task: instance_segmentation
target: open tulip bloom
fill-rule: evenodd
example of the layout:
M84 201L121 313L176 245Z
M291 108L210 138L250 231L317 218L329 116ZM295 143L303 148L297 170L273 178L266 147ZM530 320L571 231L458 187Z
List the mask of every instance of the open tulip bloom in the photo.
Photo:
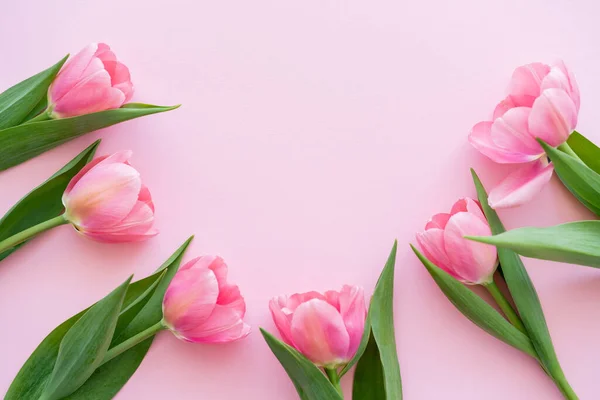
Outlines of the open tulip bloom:
M121 151L109 156L98 157L86 165L72 178L62 196L64 213L26 229L0 241L0 254L15 247L42 232L64 224L71 224L78 233L93 240L109 243L131 242L144 240L156 235L158 231L153 228L154 216L154 205L148 188L143 185L138 171L130 165L129 160L132 153L128 151Z

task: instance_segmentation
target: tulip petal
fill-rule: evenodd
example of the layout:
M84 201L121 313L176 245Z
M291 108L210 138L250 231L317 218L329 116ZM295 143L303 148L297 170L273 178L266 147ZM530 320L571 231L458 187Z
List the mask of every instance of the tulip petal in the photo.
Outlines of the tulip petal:
M512 207L524 204L532 199L543 187L550 179L553 173L553 165L548 163L544 158L540 160L524 165L510 174L497 186L491 191L488 200L490 207L495 209Z
M579 111L580 105L580 91L576 80L573 74L566 66L562 60L559 60L553 65L549 74L544 79L541 86L542 91L549 88L556 88L565 90L574 103L577 111Z
M95 42L87 46L74 56L69 59L65 64L50 87L48 92L49 96L49 102L54 103L60 99L76 85L82 76L83 73L93 59L98 46Z
M481 153L497 163L520 163L529 161L536 158L530 155L509 150L499 147L492 138L491 134L492 122L490 121L484 121L475 125L472 129L469 135L469 142Z
M435 229L444 229L451 215L447 213L441 213L434 215L427 223L424 230Z
M138 201L147 204L154 213L155 209L152 199L151 194L149 190L146 186L142 184L140 191L138 195Z
M96 158L84 166L71 180L67 186L63 195L63 205L65 205L65 196L69 194L75 185L81 178L83 176L90 170L98 164L104 160L108 158L108 156L102 156Z
M529 117L529 125L531 132L534 136L542 139L551 146L555 147L565 142L576 127L578 114L576 106L570 96L562 89L551 88L543 91L541 95L535 101Z
M451 216L459 212L467 212L476 216L480 218L483 222L487 223L487 220L481 208L480 204L476 201L470 198L461 198L454 204L451 210Z
M356 352L361 341L364 330L365 321L367 313L364 291L361 287L356 286L344 285L339 295L340 312L349 335L349 346L347 356L348 359L352 358Z
M117 61L107 61L109 62L104 62L104 66L109 74L111 78L111 84L113 87L122 91L125 96L125 102L129 101L133 94L133 83L132 85L129 69L123 64Z
M316 364L320 366L325 366L341 364L349 360L347 356L349 347L350 338L341 315L333 306L325 301L317 299L313 299L300 305L296 310L292 319L291 330L294 345L298 350Z
M104 243L124 243L144 241L159 234L158 230L154 229L151 229L143 233L135 234L124 232L105 232L83 231L77 231L86 237L93 240Z
M425 256L434 264L456 278L457 276L452 267L449 259L445 251L444 236L444 231L441 229L437 229L429 229L421 233L417 233L416 239Z
M287 296L279 296L272 299L269 303L269 307L275 324L283 340L290 346L294 346L291 331L291 324L293 313L287 306L288 301Z
M206 268L202 269L189 269L182 271L177 271L164 296L163 307L164 319L169 327L183 335L189 330L194 329L208 320L215 309L219 292L218 287L218 283L215 274L210 270Z
M103 83L95 77L85 84L77 86L63 96L59 102L55 104L53 112L56 116L62 118L97 112L120 107L125 101L125 95L121 90L111 87L110 84ZM105 76L110 79L107 72L103 70L93 75L96 76Z
M340 292L333 290L329 290L324 293L327 302L337 309L336 310L340 311Z
M228 268L224 261L221 257L215 257L215 261L212 262L209 267L213 272L216 275L219 287L219 295L217 300L217 304L230 308L236 311L241 319L244 317L246 310L246 304L237 285L229 283L227 279L228 272Z
M237 311L226 306L216 305L212 313L206 322L191 329L180 333L185 340L196 343L211 343L215 344L232 342L246 337L250 332L250 327L242 320Z
M508 86L508 92L510 95L521 96L530 96L534 98L539 96L541 83L545 77L550 71L550 66L542 63L536 62L516 68L512 76Z
M480 284L489 282L497 265L497 252L496 247L468 240L463 237L470 235L473 236L491 236L491 231L489 225L476 216L466 212L460 212L451 217L444 231L444 238L445 250L451 264L462 281L466 283Z
M495 120L491 127L491 137L494 143L500 148L509 149L514 152L524 155L526 160L533 160L543 154L543 150L539 144L531 134L529 130L528 120L532 109L525 107L516 107L509 110L501 117Z

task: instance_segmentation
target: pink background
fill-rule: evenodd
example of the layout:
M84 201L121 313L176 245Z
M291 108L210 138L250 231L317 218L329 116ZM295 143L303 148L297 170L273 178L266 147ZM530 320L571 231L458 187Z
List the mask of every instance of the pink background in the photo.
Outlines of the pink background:
M600 138L594 119L600 106L600 59L598 7L593 0L415 1L379 0L229 1L59 0L51 1L5 1L0 16L2 63L0 88L5 88L93 41L106 41L130 67L137 90L134 100L162 104L184 104L178 111L142 119L87 135L0 175L0 214L94 140L102 136L101 154L123 149L134 149L134 162L154 195L160 236L143 244L103 245L82 239L66 226L50 231L2 263L0 270L0 393L4 393L23 362L51 329L116 286L133 272L139 279L154 270L192 232L197 236L186 258L213 252L225 257L246 298L253 332L245 341L220 347L186 344L163 332L118 399L296 399L294 388L258 333L259 326L275 330L266 305L272 295L314 289L338 288L344 283L361 284L370 294L395 237L399 240L395 301L396 327L405 396L407 400L450 399L560 399L560 393L533 360L477 329L451 306L407 246L432 213L448 210L457 197L474 194L468 167L475 167L489 188L511 169L493 164L471 148L466 139L470 126L489 115L502 94L513 67L532 61L564 58L576 74L583 91L579 130L598 143ZM600 272L587 268L526 259L526 265L537 288L563 369L581 399L597 399L600 393ZM555 179L532 204L500 213L507 226L546 225L592 217ZM348 395L352 379L343 380Z

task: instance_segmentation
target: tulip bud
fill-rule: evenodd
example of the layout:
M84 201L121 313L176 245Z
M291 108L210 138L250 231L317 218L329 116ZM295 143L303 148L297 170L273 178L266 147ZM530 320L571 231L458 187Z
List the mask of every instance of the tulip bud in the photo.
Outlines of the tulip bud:
M103 43L92 43L68 60L50 86L48 92L48 112L52 118L66 118L120 107L126 102L130 100L133 94L133 89L128 68L123 63L119 62L109 46Z
M345 285L341 291L329 291L322 294L315 292L302 293L289 296L279 296L272 299L269 304L273 319L284 341L295 348L318 366L329 368L335 368L349 362L356 352L361 340L367 313L364 292L361 287Z
M433 263L460 281L467 284L490 284L493 280L493 275L498 265L496 248L490 245L474 242L463 238L467 236L491 236L491 230L478 202L469 198L464 198L457 201L449 214L443 213L434 215L426 225L425 231L417 234L416 238L426 257Z
M243 321L246 309L245 301L241 295L238 286L227 282L228 268L222 258L214 256L203 256L190 261L180 268L169 285L163 300L163 317L165 325L179 338L190 342L201 343L225 343L235 341L246 337L250 332L250 326Z
M131 156L131 151L122 151L109 156L99 157L84 167L70 182L63 195L62 201L65 207L64 218L72 224L78 232L94 240L105 242L123 242L140 241L156 235L158 231L152 228L154 217L154 207L149 190L143 185L138 172L127 162Z

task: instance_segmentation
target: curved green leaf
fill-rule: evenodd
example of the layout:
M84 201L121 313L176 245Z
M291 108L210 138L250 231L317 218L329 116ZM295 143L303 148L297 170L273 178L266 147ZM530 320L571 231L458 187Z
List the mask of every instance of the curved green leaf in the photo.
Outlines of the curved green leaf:
M10 168L83 134L136 118L148 115L173 110L180 106L165 107L136 103L130 103L118 109L109 110L73 117L35 122L0 130L0 171Z
M34 110L43 111L35 107L43 101L50 85L67 59L68 55L49 68L11 87L0 94L0 129L9 128L18 125L27 120Z
M588 167L600 174L600 148L577 131L574 131L569 137L567 144Z
M54 367L41 395L40 400L58 400L72 393L83 384L101 364L109 347L131 277L112 292L89 309L75 322L62 339Z
M413 246L411 244L411 248L426 268L442 291L458 310L476 325L496 338L537 359L537 354L529 338L511 324L495 309L471 290L431 262Z
M352 400L391 400L386 394L383 365L381 361L382 357L377 344L373 336L369 335L368 343L361 357L354 374Z
M101 140L97 140L58 171L42 184L26 195L9 210L0 221L0 241L33 226L48 220L61 214L64 208L62 202L62 195L71 179L88 163L93 159L96 150ZM21 246L28 242L25 242L13 248L0 253L0 261L5 258Z
M555 148L538 139L538 140L553 163L555 171L563 183L568 189L580 202L597 215L600 216L600 175L593 170L578 159Z
M524 256L541 259L600 268L600 221L583 221L568 223L546 228L525 227L512 230L489 237L467 237L473 240L494 245L498 247L510 249Z
M286 371L293 383L299 395L302 400L342 400L342 398L321 370L296 350L290 346L282 342L261 328L261 332L265 340L272 351Z
M571 390L567 383L555 352L539 298L531 280L520 258L516 253L508 249L498 248L498 256L503 270L506 283L535 350L542 365L558 384L561 390ZM505 233L505 229L496 212L489 206L487 193L474 170L471 170L478 197L493 234ZM576 164L586 167L582 163L567 155L575 162L569 160L568 164L574 168ZM548 151L547 146L544 147Z

